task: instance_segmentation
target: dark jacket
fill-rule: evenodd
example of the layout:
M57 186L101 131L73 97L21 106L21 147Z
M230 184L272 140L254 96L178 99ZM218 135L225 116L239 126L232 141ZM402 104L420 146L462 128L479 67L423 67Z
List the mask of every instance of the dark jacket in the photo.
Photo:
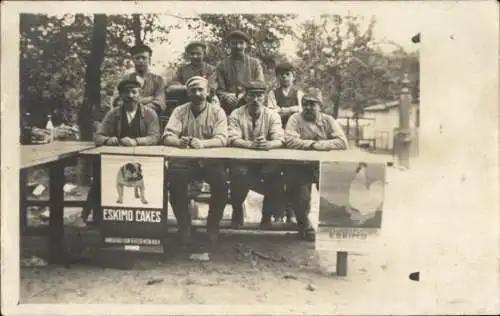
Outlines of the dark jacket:
M137 143L141 146L156 145L158 144L160 134L159 121L158 117L155 111L149 107L141 105L140 104L136 115L139 115L139 129L140 137L136 138ZM120 138L122 126L122 119L128 119L123 114L122 107L115 107L108 112L104 118L95 136L95 144L98 146L104 145L107 139L111 137L115 137Z

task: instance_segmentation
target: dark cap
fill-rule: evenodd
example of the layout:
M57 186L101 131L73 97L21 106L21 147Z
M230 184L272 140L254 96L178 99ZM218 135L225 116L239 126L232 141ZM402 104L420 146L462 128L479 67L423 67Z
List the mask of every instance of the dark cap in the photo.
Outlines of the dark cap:
M200 41L191 41L185 48L185 50L186 52L190 50L191 48L200 47L204 50L207 48L206 44Z
M140 85L139 81L132 79L125 79L120 82L117 88L119 92L121 92L127 89L134 88L141 88L141 83Z
M246 41L246 42L250 42L250 40L247 34L240 30L236 30L231 32L227 35L226 40L228 41L232 39L242 39Z
M307 100L317 102L321 104L323 103L323 99L321 90L317 88L311 87L304 91L304 94L302 98L302 102L306 101Z
M278 63L277 67L276 65L275 71L277 74L290 71L294 71L295 69L294 65L292 63L288 62L280 62L282 63Z
M132 56L136 54L144 52L148 52L151 57L152 53L152 49L148 46L144 44L139 44L134 46L129 49L129 52Z
M247 92L248 91L258 91L265 92L267 88L265 83L262 81L252 81L247 84L245 88Z

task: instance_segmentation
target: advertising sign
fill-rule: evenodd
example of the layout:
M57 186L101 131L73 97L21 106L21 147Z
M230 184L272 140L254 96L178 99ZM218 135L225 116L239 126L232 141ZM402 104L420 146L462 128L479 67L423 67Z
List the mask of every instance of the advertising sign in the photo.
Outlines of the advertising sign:
M165 177L166 165L164 157L157 157L126 155L101 155L101 233L103 237L104 244L114 246L122 246L126 250L141 250L141 247L154 247L162 245L162 238L166 235L167 203L164 199L167 195L165 191Z
M379 235L382 224L386 165L381 163L347 162L322 162L320 168L320 194L319 221L316 246L317 249L326 248L339 251L346 250L356 250L363 246L367 241L374 240Z

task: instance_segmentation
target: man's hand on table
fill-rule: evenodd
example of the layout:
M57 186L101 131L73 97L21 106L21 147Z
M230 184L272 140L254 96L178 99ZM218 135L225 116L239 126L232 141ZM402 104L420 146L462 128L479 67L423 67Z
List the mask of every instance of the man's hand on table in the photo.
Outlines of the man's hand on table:
M250 148L252 149L259 150L269 150L271 149L271 145L269 141L268 141L262 136L258 136L252 144Z
M118 138L116 137L112 137L108 138L105 142L105 145L110 146L119 146L120 144L120 142Z
M311 149L319 151L330 151L331 149L327 146L319 142L316 142L311 145Z
M190 147L196 149L200 149L204 148L202 141L200 139L192 137L194 138L191 139L190 146Z
M125 146L137 146L137 142L136 140L129 137L125 137L121 139L120 138L120 143Z

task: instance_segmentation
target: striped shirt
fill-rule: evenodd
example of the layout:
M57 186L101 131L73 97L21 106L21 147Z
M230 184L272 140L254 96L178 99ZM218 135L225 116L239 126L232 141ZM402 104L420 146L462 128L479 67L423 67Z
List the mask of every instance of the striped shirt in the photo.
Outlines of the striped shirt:
M180 66L177 71L176 76L176 80L182 84L185 84L188 79L194 76L201 76L209 80L209 87L215 87L216 79L216 67L205 62L203 62L200 66L196 66L190 63Z
M222 62L220 62L216 69L218 90L222 92L233 93L239 93L239 88L243 88L251 81L264 81L263 69L260 60L245 54L241 59L230 57L225 58Z
M221 107L211 103L207 103L205 109L195 117L191 109L191 103L189 102L175 108L173 111L165 128L162 138L163 139L169 136L186 137L194 137L203 140L216 138L221 140L223 146L226 146L228 135L228 127L226 114Z
M260 136L264 136L266 140L279 140L284 141L284 132L281 125L281 120L279 115L276 111L263 107L258 117L253 119L248 110L248 106L245 105L234 110L229 117L229 144L239 139L248 140L252 141L256 139Z
M319 141L325 146L331 150L338 149L348 149L348 143L342 128L332 116L324 113L320 113L316 120L312 122L304 119L302 111L292 115L288 121L285 131L285 142L287 147L293 149L309 149L312 144Z

